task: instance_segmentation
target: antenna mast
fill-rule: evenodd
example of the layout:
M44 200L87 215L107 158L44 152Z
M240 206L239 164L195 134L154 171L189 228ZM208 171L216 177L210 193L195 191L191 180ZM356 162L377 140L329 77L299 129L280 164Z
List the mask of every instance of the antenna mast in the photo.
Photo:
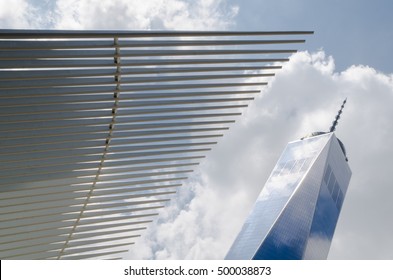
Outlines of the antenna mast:
M336 129L337 123L338 125L338 121L340 118L340 114L341 116L344 107L347 101L347 99L346 97L342 104L340 109L337 114L334 121L333 122L331 127L330 128L330 132L334 132Z

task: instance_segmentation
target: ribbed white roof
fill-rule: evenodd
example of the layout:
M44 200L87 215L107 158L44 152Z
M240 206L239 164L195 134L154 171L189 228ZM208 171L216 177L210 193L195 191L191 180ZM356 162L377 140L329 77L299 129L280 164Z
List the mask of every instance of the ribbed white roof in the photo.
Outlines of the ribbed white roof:
M0 259L55 259L114 258L120 253L127 251L169 199L174 197L175 191L241 112L288 58L309 32L263 32L81 31L0 30L0 229Z

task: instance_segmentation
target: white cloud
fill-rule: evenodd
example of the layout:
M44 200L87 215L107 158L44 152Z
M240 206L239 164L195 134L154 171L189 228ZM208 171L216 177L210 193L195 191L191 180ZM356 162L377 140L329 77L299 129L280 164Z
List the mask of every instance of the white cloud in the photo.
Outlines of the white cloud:
M28 26L29 24L27 17L28 15L28 7L29 7L28 3L24 0L6 1L8 0L0 0L0 25L2 29L11 28L22 28Z
M55 11L56 1L48 0L16 0L10 1L4 0L0 0L0 28L5 29L44 29L53 28L56 20L56 15Z
M142 1L136 0L120 0L116 1L108 0L58 0L54 1L48 0L16 0L12 1L0 0L0 28L33 28L66 29L111 29L115 30L124 29L134 30L139 29L152 29L203 30L216 29L226 29L234 25L234 19L238 11L238 6L228 4L223 0L146 0Z
M242 190L223 192L218 191L223 186L216 186L211 181L203 185L198 181L204 182L204 175L199 173L194 175L192 179L180 189L178 195L171 205L163 210L159 217L158 223L152 225L144 236L133 247L127 257L138 259L143 258L166 259L217 259L222 258L231 242L232 236L227 234L228 232L235 232L238 225L235 221L231 222L233 211L225 211L229 204L238 213L244 211L239 203L244 200L248 200L245 196L245 192Z
M227 6L222 0L199 0L195 1L179 0L147 0L143 1L131 0L121 0L117 1L105 0L99 1L99 5L93 0L75 1L57 0L57 10L58 18L55 27L61 29L183 29L187 30L194 29L201 30L226 28L232 24L232 21L237 12L236 6Z
M348 102L338 126L337 135L346 145L353 175L330 252L330 258L370 259L393 258L393 244L391 237L393 227L391 198L393 194L389 177L393 155L393 149L390 143L393 138L393 111L390 107L393 103L393 81L391 76L380 73L369 67L361 66L353 66L341 73L334 72L334 62L332 57L326 57L324 51L311 54L304 52L296 54L270 85L251 105L244 115L231 129L202 164L199 171L182 188L179 195L161 216L159 222L151 227L149 231L130 253L132 258L169 258L178 259L189 258L204 259L223 258L232 242L280 154L288 141L294 140L310 132L320 130L328 130L335 115L344 98L348 96ZM146 243L151 249L148 254L138 255Z

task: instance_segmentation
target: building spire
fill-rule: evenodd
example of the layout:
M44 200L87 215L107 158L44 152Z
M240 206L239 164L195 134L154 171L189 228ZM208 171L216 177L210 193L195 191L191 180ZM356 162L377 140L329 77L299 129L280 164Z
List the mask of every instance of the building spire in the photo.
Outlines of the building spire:
M331 127L330 128L330 132L334 132L338 123L339 118L340 120L340 114L341 116L344 107L347 101L347 99L346 97L342 104L340 109L337 114L334 121L333 122Z

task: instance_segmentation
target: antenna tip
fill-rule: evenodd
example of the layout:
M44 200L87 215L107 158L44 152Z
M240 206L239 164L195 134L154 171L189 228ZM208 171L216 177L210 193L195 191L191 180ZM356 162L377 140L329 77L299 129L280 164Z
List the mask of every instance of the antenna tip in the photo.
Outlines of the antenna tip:
M334 132L338 123L339 118L340 120L340 114L341 116L344 107L347 101L347 98L345 98L336 116L334 121L333 122L331 127L330 128L330 132Z

